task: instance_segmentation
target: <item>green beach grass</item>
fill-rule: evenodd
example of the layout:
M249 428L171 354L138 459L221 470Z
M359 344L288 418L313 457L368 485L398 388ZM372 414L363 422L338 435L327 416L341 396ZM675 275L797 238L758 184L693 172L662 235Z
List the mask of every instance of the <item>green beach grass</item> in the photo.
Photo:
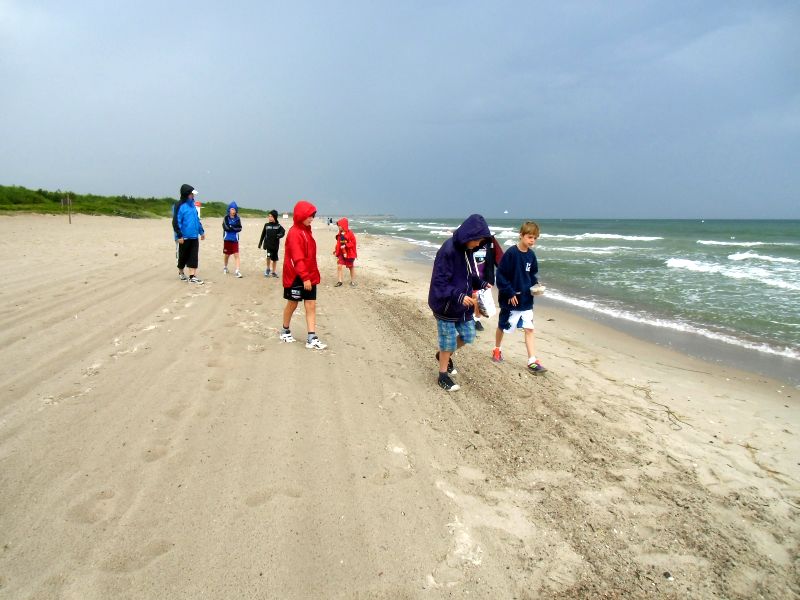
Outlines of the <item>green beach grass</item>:
M63 200L70 197L72 213L95 215L117 216L129 218L154 218L171 217L171 211L176 198L141 198L125 196L103 196L88 194L78 194L68 191L31 190L20 186L0 186L0 214L27 213L54 214L67 214L68 209ZM223 217L227 211L227 203L219 202L202 202L203 217ZM240 216L266 217L268 211L257 209L248 209L240 205L239 212Z

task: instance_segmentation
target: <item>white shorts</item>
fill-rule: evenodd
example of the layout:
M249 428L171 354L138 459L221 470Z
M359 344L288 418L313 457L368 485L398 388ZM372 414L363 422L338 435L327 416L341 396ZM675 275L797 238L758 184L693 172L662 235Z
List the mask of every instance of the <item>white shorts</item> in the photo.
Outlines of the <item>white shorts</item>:
M523 310L508 310L504 308L501 309L498 321L498 328L508 332L515 328L529 329L534 330L533 313L533 309Z

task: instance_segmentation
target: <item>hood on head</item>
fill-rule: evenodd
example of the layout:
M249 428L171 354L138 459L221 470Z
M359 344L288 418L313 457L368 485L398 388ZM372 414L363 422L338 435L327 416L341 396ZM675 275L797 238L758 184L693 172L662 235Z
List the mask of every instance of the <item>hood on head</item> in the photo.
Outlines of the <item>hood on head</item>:
M180 189L180 196L182 200L186 199L195 191L194 187L188 184L183 184Z
M303 221L317 212L316 206L305 200L300 200L295 206L293 212L293 223L301 226Z
M269 213L268 214L272 216L277 224L278 220L278 211L273 209L274 210L269 211Z
M348 219L343 217L336 222L337 226L341 227L344 231L348 231L349 229L349 224Z
M231 208L235 209L238 215L238 206L236 202L234 201L232 201L228 206L228 212L229 212Z
M455 231L453 235L455 242L461 246L465 246L467 242L480 239L486 238L491 235L489 227L484 217L478 214L473 214L468 217Z

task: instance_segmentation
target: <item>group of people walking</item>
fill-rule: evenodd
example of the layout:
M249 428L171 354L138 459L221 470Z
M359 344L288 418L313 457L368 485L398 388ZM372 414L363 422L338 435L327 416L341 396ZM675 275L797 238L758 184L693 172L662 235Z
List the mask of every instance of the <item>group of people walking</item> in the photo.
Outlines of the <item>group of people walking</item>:
M452 357L456 350L475 341L476 329L483 330L478 315L493 316L479 300L480 294L497 285L500 309L491 360L503 363L502 342L505 333L517 329L523 329L528 357L527 368L531 373L539 374L547 371L535 354L533 310L534 297L544 289L538 282L538 261L533 250L540 233L539 225L529 220L520 226L518 242L504 253L482 215L474 214L468 217L441 246L434 260L429 291L428 303L437 322L438 350L435 355L439 367L438 386L447 391L457 391L460 387L452 378L457 372ZM311 226L318 210L312 203L302 200L295 205L292 216L293 224L287 233L278 220L278 212L271 209L257 245L266 252L264 277L278 278L277 266L281 239L285 238L285 254L282 267L283 297L286 301L279 340L284 344L297 341L290 330L291 320L300 302L304 303L307 331L306 348L322 350L327 347L316 334L316 310L317 288L321 278L317 262L317 247ZM180 190L181 199L173 206L173 221L179 278L194 284L204 283L197 275L200 240L205 239L205 233L194 203L197 190L185 183ZM343 269L349 269L351 287L356 285L355 264L357 249L356 238L345 217L338 220L333 252L337 259L337 287L343 286ZM223 221L223 273L229 273L229 258L234 257L234 275L240 278L239 235L243 228L236 203L231 201ZM493 303L490 294L485 300Z

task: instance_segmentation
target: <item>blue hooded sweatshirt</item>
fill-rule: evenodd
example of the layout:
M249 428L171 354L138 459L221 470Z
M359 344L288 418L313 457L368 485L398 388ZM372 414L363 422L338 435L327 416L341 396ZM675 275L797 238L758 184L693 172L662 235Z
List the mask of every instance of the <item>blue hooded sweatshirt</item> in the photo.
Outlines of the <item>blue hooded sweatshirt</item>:
M238 207L235 202L231 202L228 206L228 209L224 218L223 217L222 225L224 232L224 241L239 241L239 232L241 232L242 228L241 220L238 214ZM235 209L236 213L234 217L230 217L230 210L231 208Z
M481 279L474 260L473 251L467 249L466 244L470 241L488 238L491 234L487 223L481 215L473 214L466 219L455 231L452 237L446 241L438 251L434 262L428 299L428 304L437 319L454 322L465 321L473 319L473 308L463 305L464 297L472 295L473 290L484 289L489 285Z
M184 189L181 190L181 199L180 203L174 211L173 226L176 238L193 239L197 239L205 233L191 194L194 189L189 186L185 186L191 188L188 194L184 198Z

